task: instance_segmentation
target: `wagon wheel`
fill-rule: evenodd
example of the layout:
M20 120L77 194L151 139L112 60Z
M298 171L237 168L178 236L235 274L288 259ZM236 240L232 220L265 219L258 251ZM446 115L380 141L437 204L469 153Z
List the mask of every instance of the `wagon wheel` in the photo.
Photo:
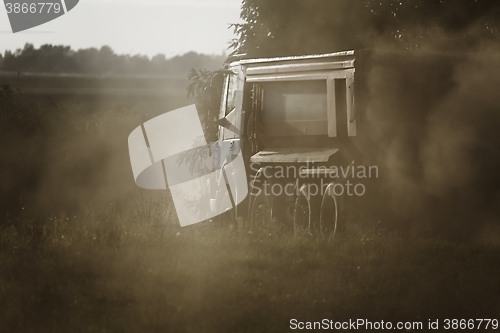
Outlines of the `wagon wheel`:
M234 208L233 210L228 210L221 214L215 217L213 220L216 224L217 225L221 227L226 227L230 226L232 228L237 227L237 219Z
M249 230L259 230L266 229L271 224L272 220L272 200L271 196L266 195L262 192L254 197L253 201L251 205L250 219L250 223Z
M271 224L273 212L272 213L273 205L273 201L271 196L266 194L262 189L257 189L251 188L250 201L249 205L248 224L247 222L248 229L252 231L262 229L266 229ZM262 169L257 172L254 178L255 181L260 178L263 172ZM253 193L256 191L258 193Z
M295 202L294 211L293 223L294 227L294 233L296 234L311 233L311 226L312 214L310 197L307 191L307 187L304 183L300 189L297 197Z
M334 236L338 230L339 208L337 197L334 193L334 183L330 183L327 188L323 196L321 205L320 216L320 229L322 234L328 236Z

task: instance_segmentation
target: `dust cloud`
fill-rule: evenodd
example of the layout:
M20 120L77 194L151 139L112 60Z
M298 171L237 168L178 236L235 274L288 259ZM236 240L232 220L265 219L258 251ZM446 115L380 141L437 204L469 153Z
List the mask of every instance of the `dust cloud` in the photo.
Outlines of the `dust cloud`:
M73 219L84 214L91 209L106 209L111 212L127 209L136 203L139 197L150 196L135 185L131 171L127 138L131 131L145 121L163 113L190 103L186 96L187 81L174 79L123 79L119 90L115 88L113 80L97 79L99 86L93 88L93 82L80 78L42 77L5 77L0 77L9 86L4 86L0 106L4 111L0 123L3 134L1 164L2 185L1 190L3 223L9 224L14 223L19 219L36 221L41 226L52 217ZM65 85L64 80L71 81L69 87L48 90L46 86ZM162 202L167 210L169 202Z
M500 197L500 134L500 95L497 90L500 85L500 54L494 45L485 45L457 52L445 52L431 44L413 52L390 51L379 49L373 52L368 82L367 125L378 155L377 161L385 168L386 175L382 187L390 209L401 223L406 223L406 227L419 233L432 233L464 239L487 239L483 236L489 233L488 242L492 240L491 231L495 229L498 237ZM435 40L454 40L441 35Z

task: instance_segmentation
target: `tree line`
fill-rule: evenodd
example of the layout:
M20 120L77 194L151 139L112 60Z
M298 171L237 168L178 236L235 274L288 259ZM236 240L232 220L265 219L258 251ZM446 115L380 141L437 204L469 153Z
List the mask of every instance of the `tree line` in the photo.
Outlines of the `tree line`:
M186 76L192 68L205 68L214 71L222 66L227 57L223 55L208 55L191 52L167 59L163 54L156 55L151 58L143 55L117 55L108 45L100 48L93 48L74 50L67 46L46 44L36 48L31 44L26 44L24 48L6 52L0 55L0 71L40 73L65 73L89 75L149 75L172 76Z

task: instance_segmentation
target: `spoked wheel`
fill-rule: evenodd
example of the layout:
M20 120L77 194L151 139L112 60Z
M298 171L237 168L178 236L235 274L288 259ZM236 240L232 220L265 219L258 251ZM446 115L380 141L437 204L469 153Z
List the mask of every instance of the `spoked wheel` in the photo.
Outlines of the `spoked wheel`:
M229 210L219 215L212 220L217 224L215 225L217 225L222 228L225 228L229 226L231 229L239 227L237 225L237 219L234 208L233 210Z
M254 197L250 209L250 222L249 229L253 231L254 230L259 230L266 229L271 224L272 220L272 199L270 196L266 196L264 193L260 193L260 194Z
M252 187L250 197L249 210L247 228L251 231L266 229L269 227L272 222L273 208L273 201L271 196L267 194L261 189L253 189ZM262 174L262 169L256 173L254 180L257 180ZM258 193L254 193L255 190Z
M322 234L326 236L333 236L338 232L339 207L337 198L334 193L334 183L330 183L327 188L323 196L321 205L320 216L320 229Z
M294 232L296 235L301 234L306 234L311 233L311 226L312 214L310 197L307 191L307 187L304 183L300 189L297 197L295 202L293 222L294 226Z

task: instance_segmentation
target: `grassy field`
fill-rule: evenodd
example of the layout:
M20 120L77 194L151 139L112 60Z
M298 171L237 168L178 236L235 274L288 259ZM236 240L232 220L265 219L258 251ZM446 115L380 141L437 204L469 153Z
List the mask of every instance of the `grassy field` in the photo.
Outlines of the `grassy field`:
M362 318L374 321L420 321L427 324L428 319L451 319L500 318L500 248L477 244L463 244L435 237L414 237L377 230L345 235L332 240L284 233L249 233L243 229L208 223L180 229L167 193L141 190L134 185L128 158L127 137L131 130L147 119L192 102L185 97L186 80L132 79L125 80L76 78L0 76L0 82L22 90L7 98L4 87L1 124L5 138L2 142L2 218L0 225L0 332L288 332L290 319L312 321L326 318L337 321Z
M0 290L3 310L0 314L0 321L5 332L267 332L287 332L290 318L309 321L327 318L340 321L361 318L376 321L425 321L440 318L499 318L499 276L498 249L459 245L436 239L408 239L388 235L362 240L354 237L330 241L281 235L258 235L212 226L184 229L166 225L162 217L153 218L146 210L117 212L112 211L88 212L78 219L55 219L46 225L39 236L32 235L34 227L30 223L2 229Z

